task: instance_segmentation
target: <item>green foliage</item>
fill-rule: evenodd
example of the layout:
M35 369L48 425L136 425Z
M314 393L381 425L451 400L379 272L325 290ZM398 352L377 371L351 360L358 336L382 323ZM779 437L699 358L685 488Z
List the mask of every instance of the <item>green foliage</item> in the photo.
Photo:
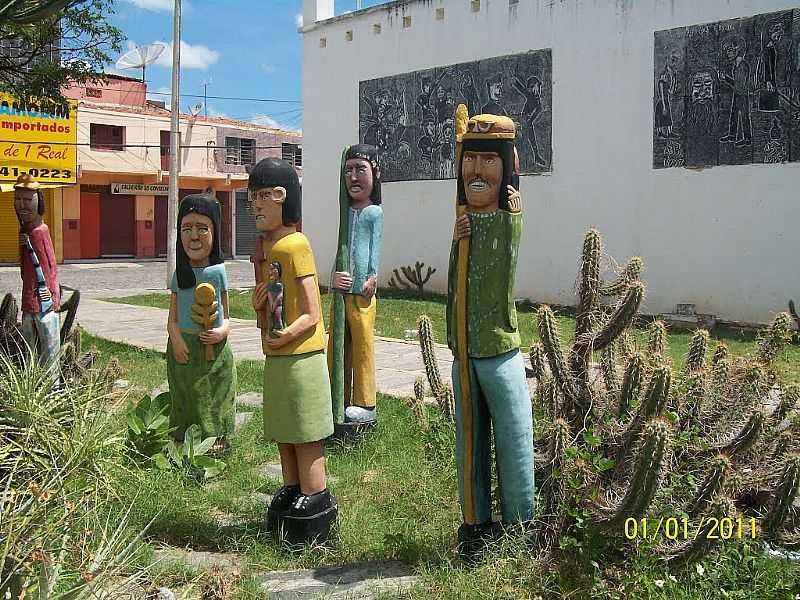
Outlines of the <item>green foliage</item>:
M128 439L135 452L144 457L151 458L162 452L171 440L170 434L175 428L169 428L170 393L166 391L153 398L146 394L137 405L129 401L127 412Z
M113 13L113 0L83 0L68 8L59 10L53 15L22 21L4 21L0 16L0 43L6 43L15 48L15 58L0 55L0 88L13 93L20 98L30 97L60 99L62 86L72 82L98 81L98 75L112 58L112 54L120 51L124 37L121 31L109 23L109 18ZM60 48L60 61L52 60L52 47ZM30 6L34 2L21 2Z
M206 481L218 476L226 469L226 462L207 455L216 441L216 437L201 438L201 430L197 424L193 424L186 430L183 445L170 440L163 453L153 455L153 460L157 467L162 470L176 469L190 479L197 481Z
M20 366L0 354L0 506L0 598L37 598L41 600L96 598L99 590L128 580L133 566L139 562L141 532L131 532L128 507L110 517L108 507L119 499L113 482L121 467L125 439L115 433L118 425L113 414L108 409L108 398L102 391L105 385L99 373L93 372L81 384L55 388L50 372L24 359Z

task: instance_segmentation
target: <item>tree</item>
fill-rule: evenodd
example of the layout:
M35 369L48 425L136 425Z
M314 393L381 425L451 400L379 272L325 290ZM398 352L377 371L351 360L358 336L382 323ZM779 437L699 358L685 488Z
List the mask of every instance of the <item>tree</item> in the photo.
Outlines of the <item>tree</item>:
M108 18L113 12L113 0L58 0L54 1L0 0L0 11L10 3L16 6L0 13L0 88L18 96L61 97L60 88L69 82L81 83L97 80L105 65L111 60L110 53L120 51L124 37L121 31L108 22Z
M45 18L51 17L60 11L84 1L85 0L2 0L0 3L0 24L7 22L14 22L20 24L30 24Z

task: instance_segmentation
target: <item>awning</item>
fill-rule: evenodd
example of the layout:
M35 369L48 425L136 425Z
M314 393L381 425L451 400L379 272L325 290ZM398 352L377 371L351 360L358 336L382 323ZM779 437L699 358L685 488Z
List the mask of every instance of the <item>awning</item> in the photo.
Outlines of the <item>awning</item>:
M75 185L74 183L46 183L42 182L44 183L40 183L40 189L50 189L63 187L67 187ZM15 182L0 182L0 193L13 192L14 188Z

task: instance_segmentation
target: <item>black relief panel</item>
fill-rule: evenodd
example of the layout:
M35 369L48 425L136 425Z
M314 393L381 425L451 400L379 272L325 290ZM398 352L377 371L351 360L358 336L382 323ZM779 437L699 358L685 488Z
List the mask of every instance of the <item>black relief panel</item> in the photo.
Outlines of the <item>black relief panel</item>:
M516 122L518 131L517 147L520 158L520 169L523 174L548 172L552 170L552 59L550 50L546 49L441 67L360 82L360 141L379 146L383 181L399 181L455 178L455 143L454 117L457 104L466 104L470 115L485 113L508 115Z

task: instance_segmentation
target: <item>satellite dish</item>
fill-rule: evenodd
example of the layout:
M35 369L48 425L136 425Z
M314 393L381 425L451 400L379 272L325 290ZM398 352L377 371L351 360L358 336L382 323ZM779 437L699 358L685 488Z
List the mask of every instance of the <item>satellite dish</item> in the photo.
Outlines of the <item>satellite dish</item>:
M190 113L192 117L196 117L203 108L203 106L204 106L202 102L199 102L193 106L189 108Z
M142 68L142 81L144 84L145 78L145 66L156 61L166 48L166 45L162 43L154 43L135 47L120 57L116 63L117 69L123 69Z

